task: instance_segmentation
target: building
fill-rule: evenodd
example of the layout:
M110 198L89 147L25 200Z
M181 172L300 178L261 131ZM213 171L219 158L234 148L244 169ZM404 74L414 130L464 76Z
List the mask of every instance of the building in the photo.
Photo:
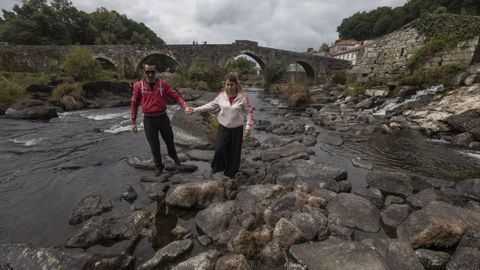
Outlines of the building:
M351 39L349 40L337 40L330 48L330 57L338 59L347 60L352 62L352 66L356 64L358 54L361 48L363 48L364 44L362 41L358 41Z

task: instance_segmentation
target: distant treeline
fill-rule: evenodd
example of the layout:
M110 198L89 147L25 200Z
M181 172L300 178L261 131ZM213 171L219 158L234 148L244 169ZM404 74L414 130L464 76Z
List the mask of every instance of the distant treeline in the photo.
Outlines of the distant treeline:
M138 23L115 11L110 11L105 8L98 8L93 13L88 13L81 11L74 7L70 1L66 0L23 0L21 5L14 5L11 11L2 10L3 15L0 19L0 42L11 44L26 45L68 45L72 44L91 45L116 44L164 44L164 41L157 36L154 32L142 23Z
M340 39L352 39L363 40L376 38L392 32L411 22L427 12L444 12L460 14L480 15L480 0L410 0L405 5L396 8L386 7L380 7L374 10L367 12L359 12L348 18L343 19L341 25L337 27Z

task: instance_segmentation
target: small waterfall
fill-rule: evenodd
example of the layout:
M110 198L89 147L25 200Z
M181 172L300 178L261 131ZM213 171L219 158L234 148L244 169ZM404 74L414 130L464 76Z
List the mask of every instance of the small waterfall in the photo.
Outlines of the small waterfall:
M387 112L408 103L420 100L422 97L435 94L444 90L444 86L442 85L438 85L422 90L418 91L413 95L399 103L397 102L401 99L398 97L396 97L388 100L379 107L374 109L374 115L382 115L380 116L386 115Z

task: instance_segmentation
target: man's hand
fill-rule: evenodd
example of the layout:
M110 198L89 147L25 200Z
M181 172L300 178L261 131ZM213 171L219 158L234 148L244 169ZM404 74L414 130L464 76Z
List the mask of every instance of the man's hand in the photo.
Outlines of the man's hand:
M249 129L245 129L245 137L250 137L251 134L251 130Z
M193 108L191 107L187 107L189 106L185 107L184 111L187 115L191 115L193 112Z
M137 125L135 124L131 124L131 128L133 132L134 133L138 133Z

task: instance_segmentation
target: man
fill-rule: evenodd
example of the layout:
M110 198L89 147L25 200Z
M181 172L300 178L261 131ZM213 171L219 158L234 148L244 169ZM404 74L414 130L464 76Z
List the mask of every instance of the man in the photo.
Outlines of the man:
M159 131L167 147L168 154L173 160L177 166L181 165L177 155L174 143L174 137L170 121L166 113L167 107L167 96L171 98L183 108L185 112L189 112L190 108L186 106L185 102L178 94L165 80L160 80L156 78L156 69L153 63L146 63L144 67L145 78L136 82L133 87L133 95L131 101L131 128L134 133L138 133L136 121L138 107L140 103L144 117L144 126L146 137L151 149L155 166L155 176L160 175L164 169L164 165L162 161L160 150L160 143L158 135Z

